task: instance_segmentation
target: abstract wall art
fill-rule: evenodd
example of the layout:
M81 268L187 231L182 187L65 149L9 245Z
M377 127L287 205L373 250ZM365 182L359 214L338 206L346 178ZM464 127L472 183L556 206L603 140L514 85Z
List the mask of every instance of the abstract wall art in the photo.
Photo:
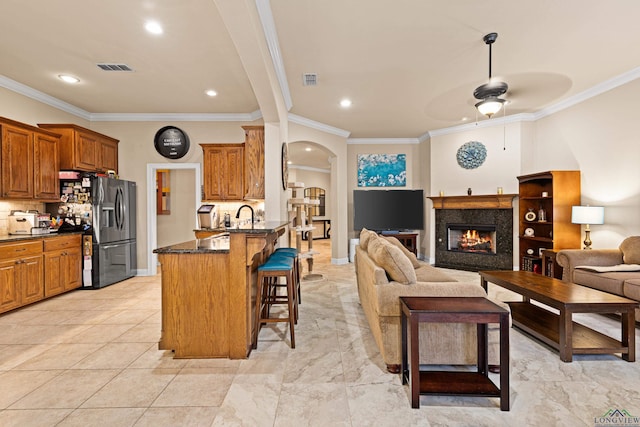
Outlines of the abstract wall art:
M358 154L358 187L406 187L406 154Z

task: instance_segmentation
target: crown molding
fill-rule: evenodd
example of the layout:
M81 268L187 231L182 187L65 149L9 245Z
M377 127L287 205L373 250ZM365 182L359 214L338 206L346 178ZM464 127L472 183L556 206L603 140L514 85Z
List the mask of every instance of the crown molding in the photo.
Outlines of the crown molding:
M307 127L325 132L346 138L350 135L350 132L345 130L334 127L315 121L294 114L290 113L288 115L288 120L293 123L299 124Z
M0 86L22 95L58 109L86 120L90 120L90 113L82 109L54 97L46 94L23 84L13 80L3 75L0 75Z
M286 74L279 45L279 41L271 9L269 0L255 0L256 6L273 65L280 87L287 111L292 108L292 100L289 88Z
M420 140L417 138L350 138L347 140L347 144L352 145L370 144L375 145L382 145L387 144L391 145L412 144L419 144Z
M179 121L190 122L188 121L207 122L231 121L252 122L263 117L259 109L251 113L90 113L90 120L97 122L116 122L120 121L125 122L156 122Z

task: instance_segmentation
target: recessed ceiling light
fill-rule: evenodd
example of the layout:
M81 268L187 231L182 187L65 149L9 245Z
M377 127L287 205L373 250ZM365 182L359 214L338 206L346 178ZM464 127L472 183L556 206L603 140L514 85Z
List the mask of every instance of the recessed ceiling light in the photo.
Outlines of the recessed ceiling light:
M306 146L305 151L309 152L313 150L309 147L307 147Z
M464 116L466 117L462 117L461 120L462 121L467 121L468 119L468 117Z
M217 92L214 90L209 90L205 91L205 94L210 97L214 97L217 96Z
M67 83L73 84L81 82L80 81L80 79L76 77L69 75L65 74L61 74L57 77Z
M341 107L346 108L350 107L352 105L352 101L348 99L344 99L340 101L340 103Z
M287 161L287 164L290 165L292 164L292 161L288 160L290 161Z
M158 35L163 33L163 29L159 23L154 21L148 21L145 25L145 29L149 32L153 34Z

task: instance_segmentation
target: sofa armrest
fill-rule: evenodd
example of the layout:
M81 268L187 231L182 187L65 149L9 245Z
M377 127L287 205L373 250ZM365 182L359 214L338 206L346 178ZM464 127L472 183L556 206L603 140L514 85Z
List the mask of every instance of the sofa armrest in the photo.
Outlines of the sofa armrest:
M593 266L609 266L623 264L622 252L618 249L598 249L590 250L566 249L559 251L556 257L556 261L563 269L563 280L573 282L574 274L574 270L576 266L588 265Z

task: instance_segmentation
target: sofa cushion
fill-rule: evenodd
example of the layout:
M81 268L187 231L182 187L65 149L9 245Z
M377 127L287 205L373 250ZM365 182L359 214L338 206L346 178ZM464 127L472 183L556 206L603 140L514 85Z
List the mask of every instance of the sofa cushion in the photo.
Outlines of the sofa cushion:
M367 251L369 255L376 264L384 269L391 279L402 284L411 284L416 282L416 273L409 259L403 254L401 250L385 240L381 238L376 238L369 241Z
M396 237L392 236L383 236L386 240L395 246L398 247L411 262L414 268L420 268L421 264L414 253L407 249Z
M409 286L404 286L393 282L388 283L390 284L376 287L377 297L376 301L377 305L376 310L379 316L400 316L400 296L447 297L485 297L488 296L478 282L457 282L447 283L444 287L442 283L430 282L418 282Z
M420 263L420 267L415 270L416 274L416 278L418 282L455 282L458 281L445 273L444 273L432 266L425 263Z
M359 245L365 250L367 250L369 241L373 238L377 238L378 237L376 233L365 228L362 228L359 239Z
M628 298L633 299L640 302L640 278L635 278L633 279L629 279L624 282L623 287L623 295Z
M588 286L592 288L622 296L623 294L623 284L625 280L637 277L638 273L636 272L618 272L600 273L579 269L574 270L574 282L580 285Z
M620 245L619 248L623 254L623 260L625 264L640 264L640 236L634 236L626 238Z

